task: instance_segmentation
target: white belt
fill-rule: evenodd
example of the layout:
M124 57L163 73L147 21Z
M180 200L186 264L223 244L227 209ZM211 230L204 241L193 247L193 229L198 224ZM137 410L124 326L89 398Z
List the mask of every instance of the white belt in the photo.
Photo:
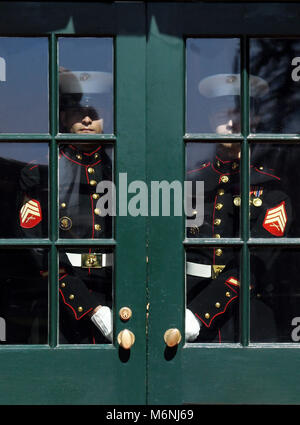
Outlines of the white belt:
M70 262L74 267L96 268L100 268L110 266L114 265L113 264L113 253L109 254L93 253L88 254L70 253L66 253L67 256ZM88 257L93 259L93 256L97 257L96 258L96 262L94 266L91 262L90 267L89 267L85 262Z
M224 265L212 265L202 264L191 262L186 262L186 273L189 275L198 277L209 278L215 279L222 271L225 267Z

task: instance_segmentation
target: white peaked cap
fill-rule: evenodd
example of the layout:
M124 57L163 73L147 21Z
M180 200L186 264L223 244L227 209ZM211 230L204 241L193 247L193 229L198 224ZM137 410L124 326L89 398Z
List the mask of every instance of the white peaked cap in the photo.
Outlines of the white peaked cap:
M210 98L229 95L240 95L240 74L217 74L205 78L201 80L198 86L199 92L204 96ZM261 77L250 75L250 96L255 97L261 97L265 95L269 90L269 86L267 82L263 79Z
M92 71L65 71L61 72L60 71L59 80L61 94L70 94L74 93L91 94L95 94L108 93L112 88L113 80L112 73L108 72Z

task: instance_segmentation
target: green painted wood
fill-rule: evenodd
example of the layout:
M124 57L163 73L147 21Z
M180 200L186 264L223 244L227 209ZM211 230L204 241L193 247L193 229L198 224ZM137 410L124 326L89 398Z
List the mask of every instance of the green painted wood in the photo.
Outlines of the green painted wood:
M130 180L145 180L145 8L143 4L76 3L48 3L30 2L18 3L18 13L15 12L16 3L4 1L1 5L0 24L0 35L32 35L49 37L50 55L51 135L33 135L33 139L49 140L50 144L51 222L49 240L1 239L1 247L9 246L47 246L50 250L50 346L0 346L0 404L124 404L146 404L146 340L145 336L146 322L146 221L144 217L133 218L129 216L117 217L115 221L115 239L66 241L57 239L57 144L61 141L78 140L78 137L61 137L57 135L57 88L56 39L59 34L82 36L113 36L115 43L115 102L116 134L87 139L115 143L115 180L117 185L119 172L127 172ZM114 345L92 346L57 346L57 257L59 250L68 246L96 246L113 247L115 255L114 298L115 326ZM124 328L132 330L136 336L135 344L129 352L125 353L120 350L116 338L117 334ZM129 306L133 312L133 318L126 324L122 322L117 313L122 306ZM2 134L1 141L31 141L31 135L6 136Z
M248 346L249 340L249 255L248 250L250 246L263 245L299 245L299 239L266 240L258 239L249 241L248 214L248 202L242 213L242 240L230 239L215 241L207 239L185 240L183 233L183 219L175 218L164 220L149 219L149 281L150 305L148 383L148 402L155 404L163 403L174 404L188 403L197 404L300 404L300 380L299 372L300 346L289 344ZM184 39L191 36L240 37L246 44L248 35L260 36L299 35L300 4L288 3L253 4L244 2L224 3L203 2L157 3L148 3L147 86L147 119L148 179L182 180L184 176L184 142L214 142L225 138L212 136L184 134L184 83L185 79L184 58ZM164 331L171 327L178 327L183 334L185 296L184 291L184 249L193 246L213 246L220 243L224 245L242 247L243 287L241 300L242 312L242 334L241 345L180 344L175 352L167 357L163 340ZM259 135L249 137L249 125L247 117L248 99L244 97L243 137L231 139L242 142L243 168L243 199L245 205L249 184L249 143L258 140L296 140L300 135ZM248 69L247 58L243 56L243 90L247 92L247 79Z

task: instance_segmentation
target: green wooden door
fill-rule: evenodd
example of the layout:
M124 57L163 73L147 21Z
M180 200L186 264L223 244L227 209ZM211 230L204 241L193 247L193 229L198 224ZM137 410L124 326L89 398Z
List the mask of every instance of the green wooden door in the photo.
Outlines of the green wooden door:
M3 170L1 190L6 211L3 216L1 243L2 280L1 285L1 359L0 404L145 404L146 348L145 329L146 311L146 264L145 219L124 214L114 218L112 233L97 237L96 233L102 231L100 218L92 199L93 213L92 233L88 236L79 233L86 225L84 215L80 222L77 235L69 236L75 228L76 214L76 201L62 199L64 172L74 164L86 171L85 187L97 183L98 161L110 152L118 200L120 173L127 173L130 180L145 180L145 13L143 4L75 3L53 2L49 3L3 2L1 6L0 28L2 100L2 117L6 116L7 125L3 126L0 137ZM69 283L66 274L58 279L65 263L58 262L66 253L71 273L77 274L78 266L76 258L82 258L81 253L102 253L98 258L104 268L103 258L113 259L113 275L111 287L114 330L113 343L92 341L80 343L72 338L61 339L61 309L59 288L65 304L79 322L86 306L76 304L76 293L66 293ZM109 86L109 100L105 98L107 90L98 89L93 91L104 93L104 105L108 108L102 133L80 134L63 132L59 127L59 79L63 68L63 72L79 72L80 84L89 80L93 72L106 78L103 83L105 87ZM15 214L18 185L22 179L29 193L46 168L45 198L37 189L31 200L36 215L27 203L22 216ZM130 351L119 347L117 336L125 327L135 334L135 342ZM36 275L33 269L33 253L42 253L44 268ZM132 318L127 322L120 320L119 309L126 306L132 310ZM66 157L76 152L78 147L83 148L83 155L76 153L71 162ZM94 152L83 147L89 144L95 147ZM46 159L44 163L40 162L41 152ZM36 231L44 223L43 233ZM82 182L78 194L85 190ZM29 323L31 330L28 334L25 329ZM74 329L72 324L67 330L67 334ZM28 218L32 219L33 227L28 222ZM93 274L93 269L84 267ZM44 284L39 283L42 276Z
M292 77L299 51L297 46L299 33L298 18L300 10L298 4L193 2L187 3L148 4L147 85L147 152L149 181L183 182L195 171L195 179L204 181L204 205L214 205L210 210L204 209L204 223L195 227L193 234L185 232L185 219L181 216L149 218L149 281L150 307L148 369L148 403L153 404L295 404L299 404L299 343L297 326L299 309L297 275L299 232L297 226L297 189L299 178L297 163L299 132L299 120L295 123L291 109L296 108L299 91L298 79ZM201 339L186 343L184 337L176 348L167 348L163 338L167 329L178 328L184 336L186 297L185 286L189 290L191 276L198 281L191 298L203 295L198 308L191 302L190 310L199 318ZM211 131L208 113L216 89L224 91L218 96L240 95L240 101L226 106L240 113L241 131ZM210 154L225 143L240 146L239 171L227 168L231 162ZM252 73L260 83L261 104L258 110L260 130L255 126L252 97L256 89L252 85ZM268 312L272 311L277 319L275 332L268 320L268 313L255 313L252 306L264 300ZM275 234L269 225L276 225L273 206L285 206L280 229ZM234 253L238 271L227 263L220 260L226 249ZM213 264L226 266L215 279L204 274ZM275 199L270 178L280 182L283 200ZM234 311L235 317L234 336L222 339ZM223 280L223 289L213 295L206 290ZM237 212L238 229L232 227L232 215ZM212 183L212 172L226 179ZM188 269L188 262L198 263L198 271ZM240 81L240 93L228 91ZM235 182L235 190L226 198L231 182ZM229 299L238 302L240 308L231 307ZM266 80L269 92L263 93ZM215 75L224 83L220 87ZM260 162L253 166L252 161L257 158ZM266 203L268 210L261 215ZM259 176L253 183L253 175ZM255 289L258 280L260 287Z

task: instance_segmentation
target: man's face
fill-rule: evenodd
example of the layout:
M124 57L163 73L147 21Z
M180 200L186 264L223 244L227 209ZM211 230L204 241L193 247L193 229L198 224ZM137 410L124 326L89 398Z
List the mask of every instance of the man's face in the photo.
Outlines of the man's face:
M82 134L101 134L103 130L103 119L100 119L97 113L94 108L88 107L78 107L76 108L70 108L69 110L61 112L62 115L61 118L64 125L68 130L69 133Z
M239 134L241 130L240 121L240 114L238 110L232 109L225 109L222 111L218 111L212 114L211 123L216 133L220 135L224 135Z

